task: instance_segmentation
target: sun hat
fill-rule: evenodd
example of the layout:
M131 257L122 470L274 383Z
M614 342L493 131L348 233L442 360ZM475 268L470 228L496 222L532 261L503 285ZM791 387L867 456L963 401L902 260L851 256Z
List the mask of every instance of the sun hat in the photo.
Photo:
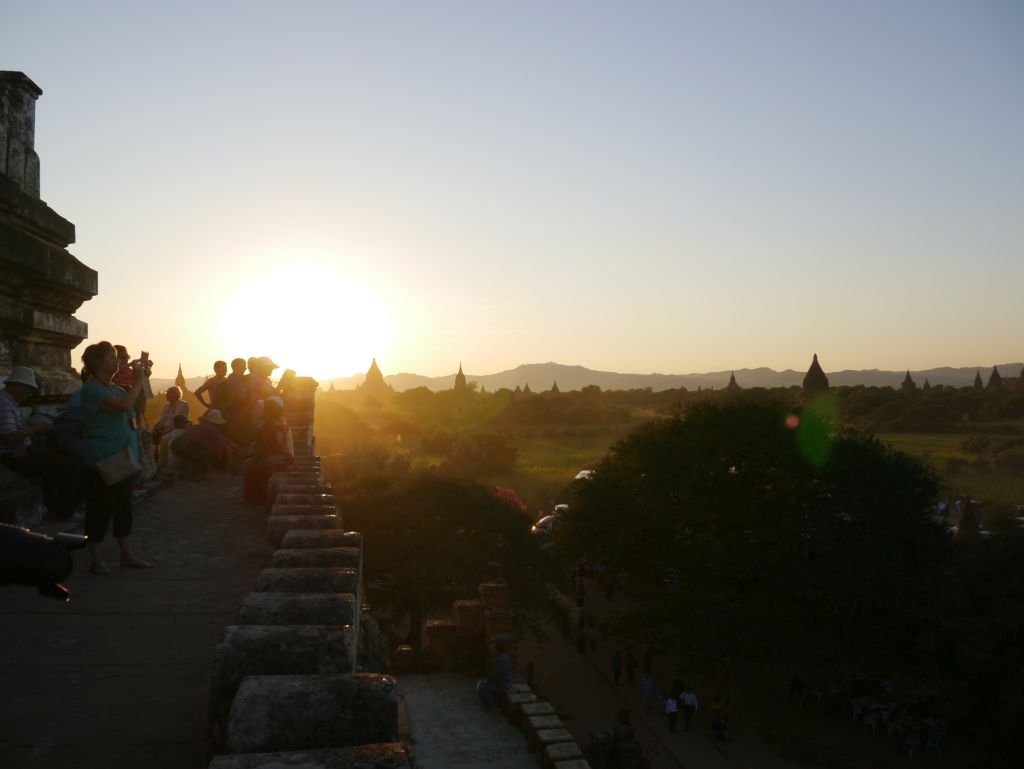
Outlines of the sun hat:
M210 409L208 412L199 419L212 424L220 425L228 424L227 423L220 411L216 409Z
M276 404L279 408L284 409L284 403L283 399L277 396L270 396L265 399L265 402L267 402Z
M6 379L6 384L17 383L23 384L35 389L39 389L34 372L31 368L24 366L13 366L10 374Z
M271 369L271 370L279 368L279 365L274 362L270 357L266 356L262 356L257 359L257 365Z

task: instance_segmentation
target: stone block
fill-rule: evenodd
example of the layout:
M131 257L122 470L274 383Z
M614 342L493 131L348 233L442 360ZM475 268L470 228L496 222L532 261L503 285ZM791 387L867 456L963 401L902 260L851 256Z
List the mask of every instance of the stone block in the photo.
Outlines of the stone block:
M324 507L335 507L337 504L337 499L333 494L315 493L286 493L282 492L273 497L272 501L274 505L298 505Z
M309 549L278 549L273 553L269 567L274 568L342 567L356 569L360 568L361 550L355 547L339 547L337 548Z
M266 527L267 543L274 548L279 547L286 532L292 530L307 530L342 529L342 523L339 517L333 514L325 514L321 515L273 515L268 517Z
M480 583L478 587L478 592L481 602L485 609L508 609L510 602L510 589L506 583Z
M296 483L280 484L277 489L277 494L326 494L333 493L332 486L315 483Z
M313 593L309 594L264 592L251 593L242 600L237 617L238 625L324 625L331 626L354 625L357 609L355 596L350 593Z
M345 748L336 748L268 753L253 753L217 756L209 763L209 769L413 769L413 760L402 743L378 743Z
M311 567L309 568L266 568L257 576L255 592L327 593L358 593L359 575L354 568Z
M241 682L248 676L268 676L290 674L343 674L352 672L356 650L352 626L286 625L241 625L226 627L223 642L216 647L210 693L210 732L211 748L216 752L224 742L229 710Z
M391 663L392 669L397 673L413 672L417 667L417 662L414 648L406 643L398 646L392 654Z
M573 742L570 734L569 740L545 744L541 758L541 764L544 769L551 769L559 762L583 759L583 752L574 740ZM564 731L568 734L567 730L556 730L559 731Z
M589 762L584 759L575 759L577 760L559 761L555 762L552 769L591 769Z
M481 600L456 600L453 604L453 610L455 614L458 627L458 631L461 635L476 636L480 635L483 630L484 609Z
M386 655L378 622L364 605L361 614L361 619L359 625L357 672L390 673L390 666Z
M307 549L312 548L319 549L343 547L362 547L362 536L357 532L345 532L337 530L292 530L285 534L281 544L282 549Z
M485 633L488 638L492 640L499 636L515 635L515 619L511 610L507 609L501 609L487 608L484 613L484 621Z
M393 677L373 674L352 674L348 675L311 675L251 676L242 681L231 706L227 727L226 751L233 753L283 751L351 746L367 743L393 742L397 740L397 686Z
M279 501L273 504L270 509L270 515L274 516L281 515L324 515L337 513L337 507L335 503L327 501L308 503L284 503Z
M548 745L564 742L570 742L573 738L560 722L557 727L538 729L532 731L529 736L530 740L530 750L540 757L543 756L544 748Z

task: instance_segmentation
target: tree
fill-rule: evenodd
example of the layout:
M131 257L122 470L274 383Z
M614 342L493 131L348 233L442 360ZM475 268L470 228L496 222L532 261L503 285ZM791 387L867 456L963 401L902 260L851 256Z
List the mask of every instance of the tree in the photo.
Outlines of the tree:
M412 619L408 642L418 646L420 622L427 612L450 608L453 599L475 597L477 585L490 575L489 563L498 562L512 591L514 607L528 612L528 616L560 616L558 604L553 600L547 586L560 580L555 562L529 533L529 522L519 510L488 487L445 478L430 472L412 471L398 481L349 498L345 507L346 524L362 532L367 559L367 580L380 584L372 600Z
M808 413L791 412L771 403L739 402L730 404L705 403L692 406L685 416L648 424L614 446L588 482L577 484L560 543L572 555L586 554L615 571L626 572L637 591L639 609L624 624L638 634L658 634L666 645L774 662L799 661L802 666L858 664L905 665L914 659L916 633L924 622L946 542L926 511L935 489L935 478L922 465L869 437L854 433L832 434L829 425Z

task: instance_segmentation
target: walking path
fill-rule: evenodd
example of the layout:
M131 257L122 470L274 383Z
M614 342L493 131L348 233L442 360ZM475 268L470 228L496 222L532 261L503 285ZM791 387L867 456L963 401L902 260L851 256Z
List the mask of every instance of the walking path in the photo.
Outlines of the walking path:
M200 769L206 766L207 708L213 653L225 626L232 623L241 598L250 591L265 559L264 521L240 502L240 478L213 474L200 483L177 482L136 507L133 535L139 556L157 565L151 570L117 568L116 541L109 536L104 544L111 576L91 575L84 551L75 553L75 571L65 583L74 593L69 605L40 596L30 587L0 587L0 682L0 764L6 769Z
M490 766L505 769L537 769L536 760L528 750L525 736L498 710L484 711L475 692L475 679L464 674L431 674L427 675L404 675L399 677L399 689L403 696L412 739L412 748L418 769L485 769Z

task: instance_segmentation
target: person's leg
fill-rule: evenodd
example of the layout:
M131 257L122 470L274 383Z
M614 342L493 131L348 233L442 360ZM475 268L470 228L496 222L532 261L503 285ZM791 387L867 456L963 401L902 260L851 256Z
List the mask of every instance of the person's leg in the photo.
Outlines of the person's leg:
M119 544L121 566L146 568L151 567L151 564L138 558L132 550L132 543L131 532L133 521L131 483L130 479L111 486L113 502L113 533Z
M55 516L66 519L72 515L76 502L76 495L81 467L80 463L73 458L47 449L42 454L42 468L43 488L48 507Z
M107 500L107 488L93 467L86 467L85 471L86 497L86 510L84 522L84 533L87 539L87 544L91 562L90 571L95 574L108 574L109 570L103 560L100 548L111 518L111 507Z
M677 716L677 712L672 712L668 714L669 730L670 734L674 734L675 730Z

